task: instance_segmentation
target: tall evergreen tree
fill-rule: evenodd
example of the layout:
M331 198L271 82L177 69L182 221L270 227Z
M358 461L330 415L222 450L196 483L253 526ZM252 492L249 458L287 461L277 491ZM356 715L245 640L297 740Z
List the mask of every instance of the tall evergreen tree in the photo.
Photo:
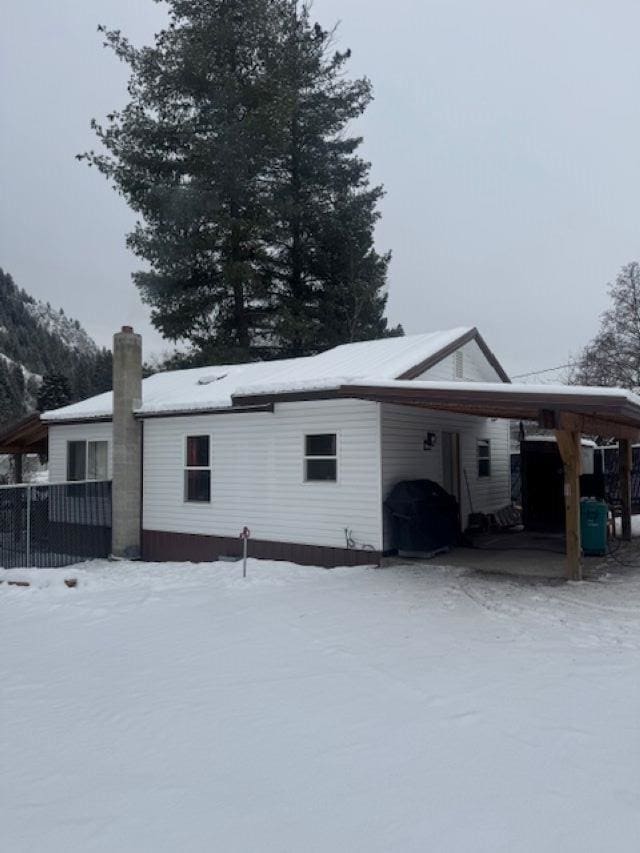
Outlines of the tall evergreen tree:
M107 125L92 124L107 152L79 155L107 176L141 218L127 243L151 268L134 276L144 300L152 306L152 321L167 339L192 343L191 361L239 360L309 354L334 341L357 340L385 335L386 274L389 256L376 254L372 239L382 189L369 184L369 164L356 154L362 139L347 134L348 123L360 116L372 98L368 79L349 81L343 76L350 53L331 52L332 35L311 22L308 5L294 0L169 0L170 23L150 47L136 49L120 32L103 30L107 44L130 68L129 105L109 116Z
M348 133L349 124L365 111L373 96L369 79L348 80L344 73L351 51L333 51L333 34L311 20L309 3L289 0L283 4L283 37L279 67L275 72L281 79L280 89L286 97L287 119L282 128L280 169L274 184L274 205L276 213L276 255L279 271L279 305L276 328L280 347L286 355L305 355L338 343L380 337L389 333L384 315L386 304L386 277L390 255L378 255L374 247L374 227L379 215L376 209L383 188L369 186L370 165L356 154L363 140Z
M21 367L0 357L0 425L9 423L22 417L26 412L26 392L24 375Z
M237 360L268 355L272 300L269 255L263 238L267 228L265 172L272 156L274 131L279 121L275 113L278 95L267 69L274 66L271 56L276 47L278 16L273 10L281 0L169 0L170 25L156 37L154 46L137 49L118 31L105 31L106 43L130 68L129 103L122 111L111 113L107 127L92 123L108 154L81 154L111 180L141 218L127 242L135 253L149 263L151 270L134 275L144 300L152 306L152 321L168 340L187 340L213 358Z
M36 406L39 412L49 411L67 405L71 400L71 388L69 380L64 374L56 373L44 376L38 394Z
M313 271L319 284L315 308L316 316L316 348L322 350L344 343L405 334L401 325L389 329L385 315L387 296L387 272L391 256L378 254L374 246L374 227L378 216L375 207L381 191L377 188L356 192L348 188L335 195L331 209L323 218L318 235L318 250L314 256Z

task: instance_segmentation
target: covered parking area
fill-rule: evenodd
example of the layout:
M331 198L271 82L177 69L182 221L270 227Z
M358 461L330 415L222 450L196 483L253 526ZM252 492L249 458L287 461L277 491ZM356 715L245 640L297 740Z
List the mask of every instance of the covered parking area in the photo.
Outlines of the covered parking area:
M40 418L39 413L34 413L9 426L0 432L0 455L5 455L12 459L12 479L17 485L23 481L23 465L24 457L30 455L46 456L48 452L48 426Z
M632 539L632 493L631 488L632 444L640 440L640 397L622 389L615 388L550 385L539 386L507 383L486 383L455 381L443 382L412 380L388 380L332 384L328 382L326 387L236 395L233 399L234 406L317 399L351 398L484 418L533 422L555 434L564 467L564 485L566 545L566 578L581 581L583 574L580 509L581 437L599 436L618 443L621 502L621 534L623 541Z
M624 541L632 538L631 476L632 462L632 444L640 439L640 397L621 389L556 386L534 386L510 384L449 382L442 383L394 380L380 383L342 384L337 391L339 396L410 406L487 418L534 422L554 432L563 463L565 475L566 575L569 580L581 580L583 572L580 517L581 440L583 436L600 436L617 441L619 448L619 470L621 501L621 536Z

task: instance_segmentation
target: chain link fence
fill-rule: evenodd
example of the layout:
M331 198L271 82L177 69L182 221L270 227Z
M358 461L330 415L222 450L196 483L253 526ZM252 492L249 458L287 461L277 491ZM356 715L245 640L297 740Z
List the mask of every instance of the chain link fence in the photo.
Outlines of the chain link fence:
M0 566L7 568L24 567L61 567L85 560L108 557L111 549L111 481L92 481L46 485L31 485L0 487Z

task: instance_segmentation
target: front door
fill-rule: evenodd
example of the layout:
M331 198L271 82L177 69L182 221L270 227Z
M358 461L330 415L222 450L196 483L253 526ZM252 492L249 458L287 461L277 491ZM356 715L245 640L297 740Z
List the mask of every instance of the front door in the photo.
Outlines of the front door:
M447 432L442 432L442 464L443 476L442 485L447 492L455 497L459 505L461 501L461 471L460 448L460 437L459 433Z

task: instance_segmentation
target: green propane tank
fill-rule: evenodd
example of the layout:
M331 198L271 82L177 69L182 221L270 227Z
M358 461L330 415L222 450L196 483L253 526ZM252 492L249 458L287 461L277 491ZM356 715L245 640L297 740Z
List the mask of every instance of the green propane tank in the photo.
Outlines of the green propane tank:
M608 509L607 504L601 501L590 499L582 499L581 504L581 534L583 551L585 555L605 555L607 551L607 531Z

